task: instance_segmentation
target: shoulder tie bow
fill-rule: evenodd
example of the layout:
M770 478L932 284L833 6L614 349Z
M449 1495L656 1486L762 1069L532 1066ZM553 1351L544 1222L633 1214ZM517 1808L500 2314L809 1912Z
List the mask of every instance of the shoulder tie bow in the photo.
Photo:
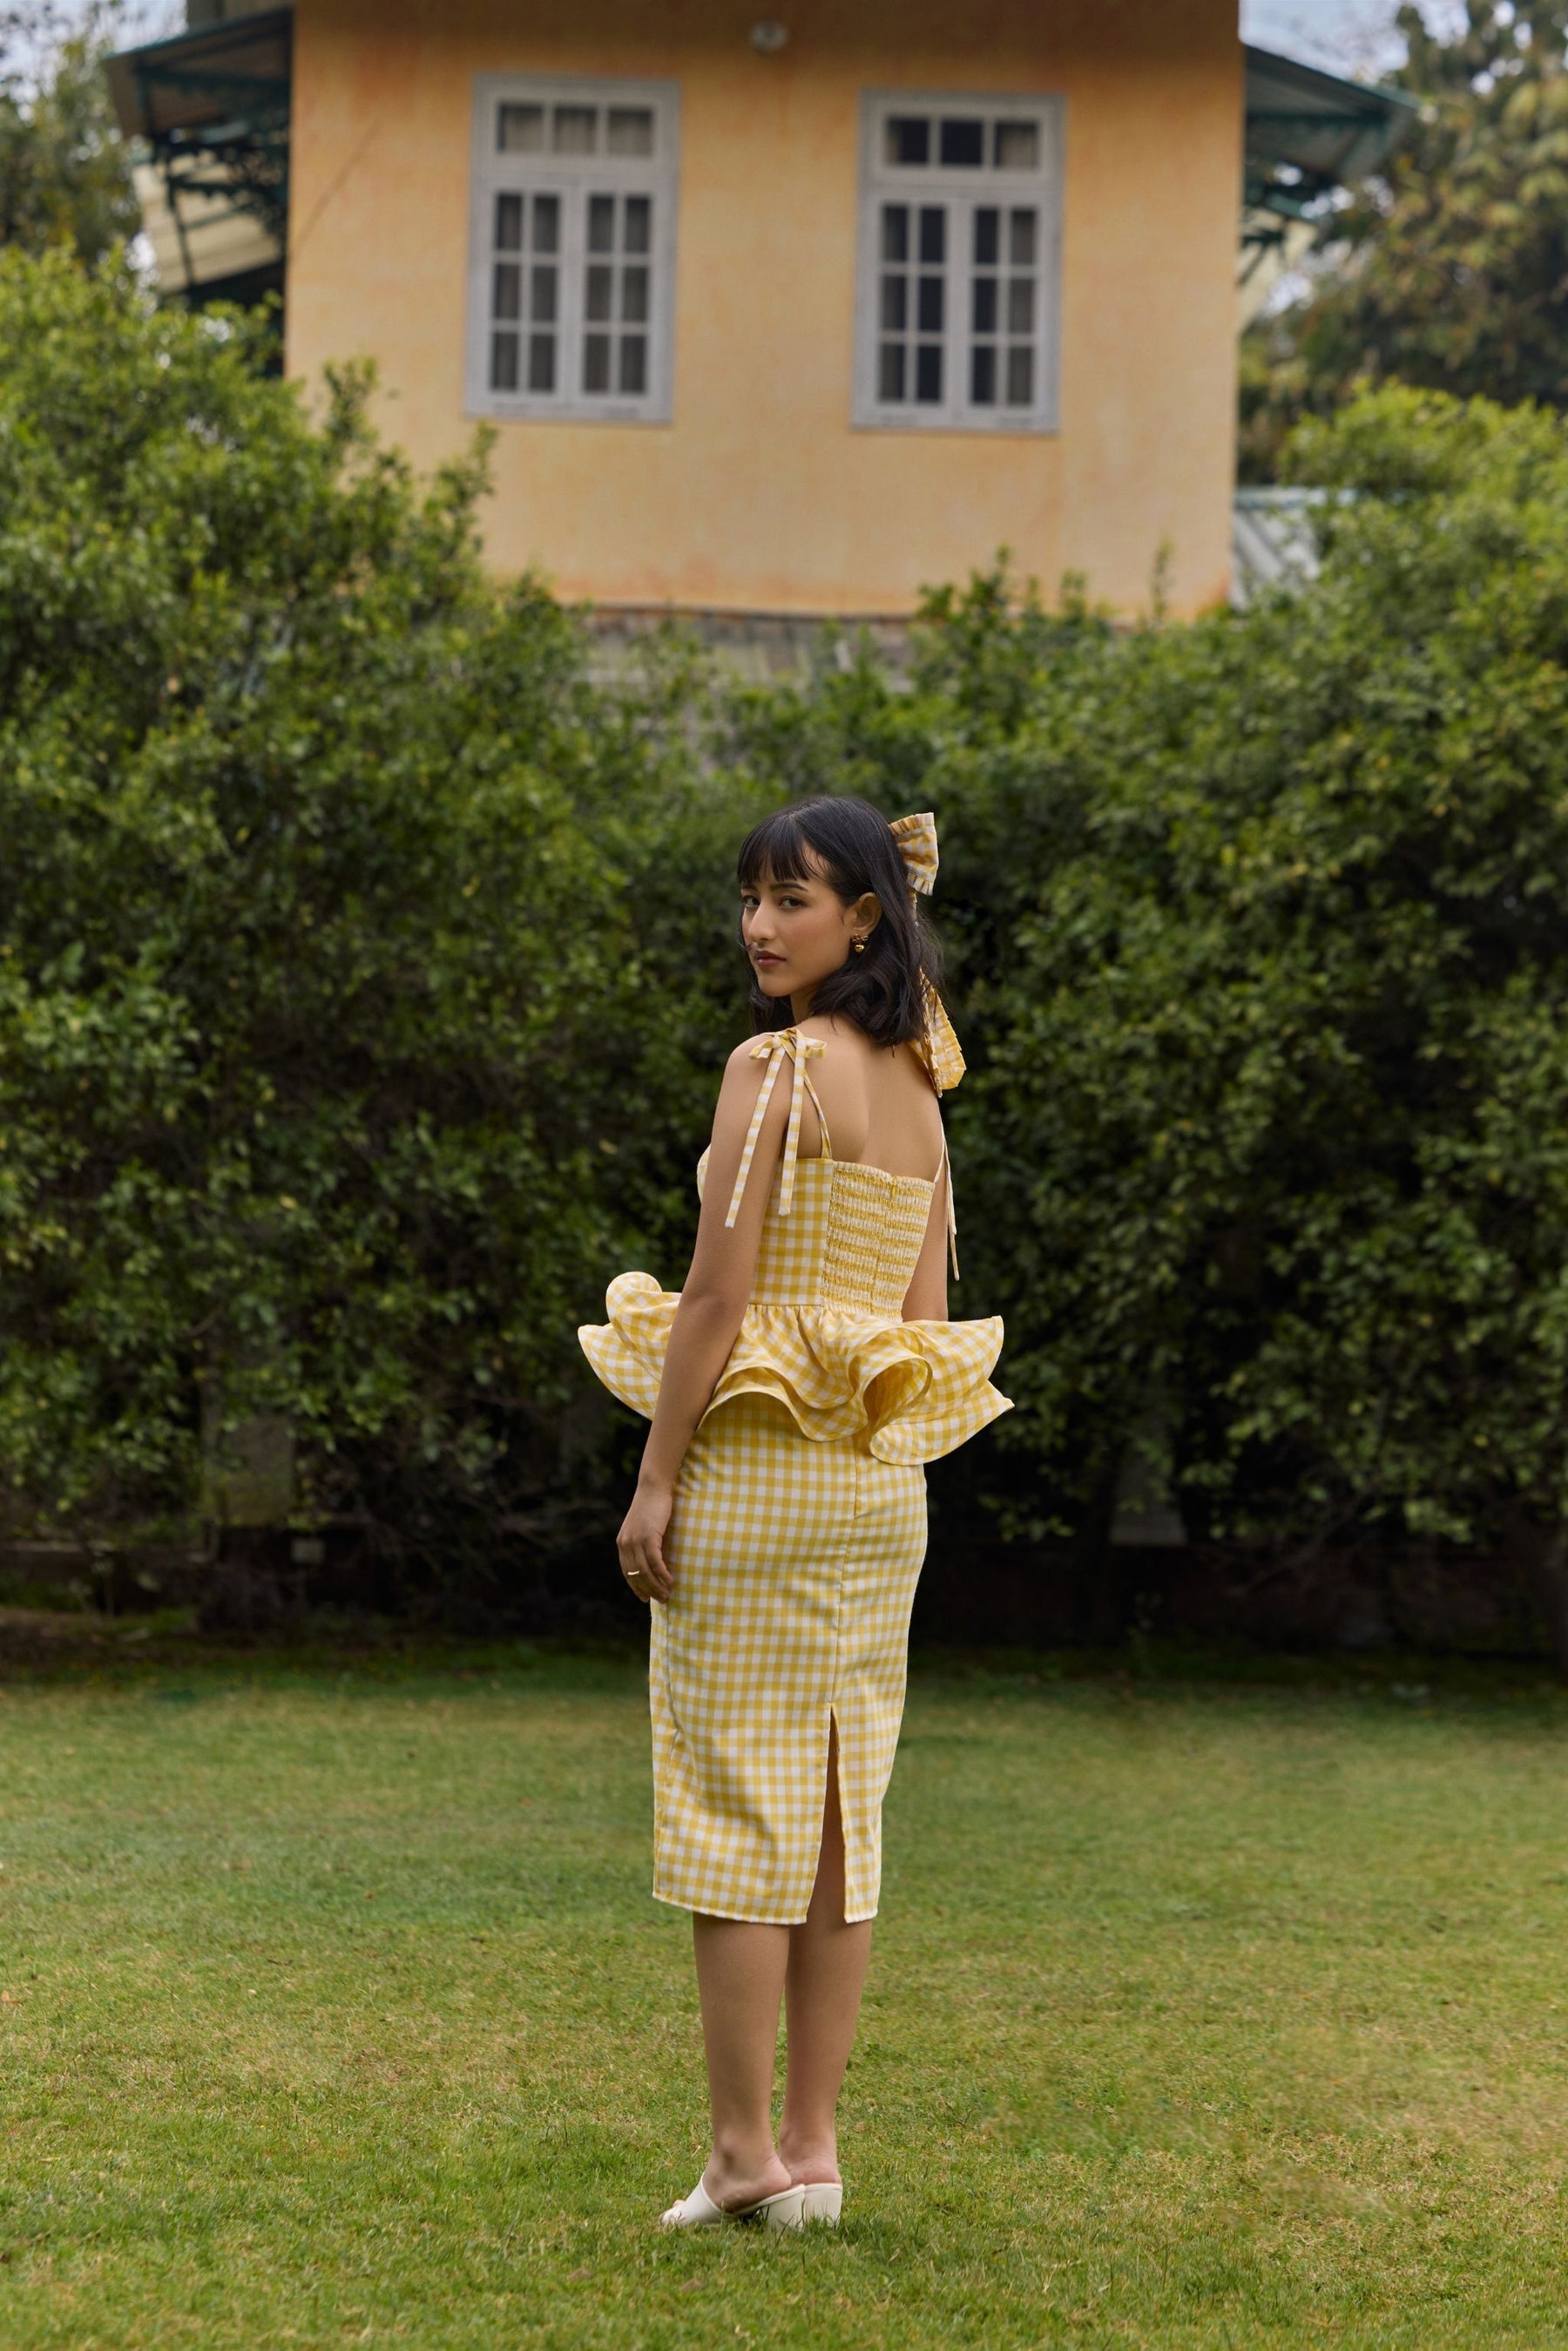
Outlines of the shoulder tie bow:
M788 1214L792 1204L803 1103L809 1091L821 1121L821 1109L805 1066L809 1060L822 1057L826 1048L822 1040L804 1036L793 1027L762 1033L753 1043L750 1058L769 1063L753 1112L725 1221L726 1229L735 1225L766 1109L781 1066L787 1060L794 1064L797 1081L793 1085L783 1158L778 1211L781 1217Z

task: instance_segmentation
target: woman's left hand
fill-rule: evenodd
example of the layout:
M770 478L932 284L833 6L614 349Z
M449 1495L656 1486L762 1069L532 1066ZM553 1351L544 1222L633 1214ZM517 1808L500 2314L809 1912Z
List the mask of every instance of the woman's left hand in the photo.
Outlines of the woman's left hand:
M672 1489L639 1486L616 1541L620 1565L630 1589L641 1599L668 1602L673 1588L673 1575L664 1558L664 1540L673 1505Z

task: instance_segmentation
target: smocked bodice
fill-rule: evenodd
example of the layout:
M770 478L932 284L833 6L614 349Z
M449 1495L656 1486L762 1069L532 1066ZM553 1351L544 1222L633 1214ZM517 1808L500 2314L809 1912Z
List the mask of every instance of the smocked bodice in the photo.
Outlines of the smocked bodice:
M826 1157L798 1161L788 1215L779 1213L784 1171L774 1173L750 1297L753 1305L831 1307L851 1313L899 1317L921 1251L935 1189L935 1182ZM699 1195L703 1191L709 1155L704 1151L697 1170Z

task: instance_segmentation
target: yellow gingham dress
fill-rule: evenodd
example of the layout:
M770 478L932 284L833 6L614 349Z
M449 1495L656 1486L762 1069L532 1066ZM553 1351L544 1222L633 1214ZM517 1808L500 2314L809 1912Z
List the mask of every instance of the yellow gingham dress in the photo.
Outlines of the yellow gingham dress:
M734 1346L681 1465L665 1550L677 1582L669 1605L653 1603L650 1669L655 1781L655 1896L706 1915L784 1925L804 1920L815 1884L823 1822L831 1724L836 1720L848 1922L874 1917L879 1894L882 1806L902 1718L909 1614L926 1545L925 1462L949 1452L1011 1406L988 1380L1002 1343L1002 1320L903 1322L901 1311L929 1221L934 1182L836 1160L806 1063L825 1048L793 1029L765 1033L753 1050L772 1063L742 1159L730 1216L740 1202L772 1079L787 1060L797 1081L748 1303ZM597 1375L618 1398L650 1418L679 1298L639 1271L609 1285L607 1325L583 1327L578 1337ZM822 1157L797 1158L803 1084L822 1124Z

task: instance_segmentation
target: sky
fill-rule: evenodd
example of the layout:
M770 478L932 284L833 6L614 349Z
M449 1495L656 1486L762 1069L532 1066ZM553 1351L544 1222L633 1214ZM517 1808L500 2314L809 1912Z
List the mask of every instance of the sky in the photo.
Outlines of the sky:
M1404 47L1393 28L1398 0L1241 0L1242 37L1261 47L1273 48L1331 70L1355 75L1374 74L1398 63ZM1424 11L1430 22L1439 23L1455 14L1455 0L1423 0Z
M140 41L158 39L184 28L185 10L181 0L121 0L122 32L117 37L117 46L130 46Z

